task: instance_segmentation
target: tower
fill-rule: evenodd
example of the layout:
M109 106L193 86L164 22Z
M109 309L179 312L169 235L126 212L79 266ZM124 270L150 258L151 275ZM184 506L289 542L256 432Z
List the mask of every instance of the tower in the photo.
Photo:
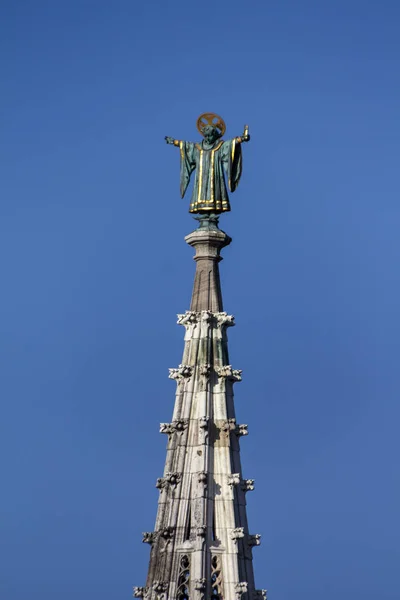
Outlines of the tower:
M235 382L241 382L241 371L233 369L229 362L227 328L234 326L234 317L223 311L219 272L220 250L231 243L231 238L218 228L218 218L208 215L199 219L201 225L184 239L195 251L196 270L190 310L178 316L178 323L185 328L183 359L178 368L170 369L169 377L176 382L176 399L171 422L160 424L160 432L167 436L167 454L163 476L158 479L156 485L159 490L158 510L154 532L143 533L143 541L151 546L150 561L146 587L134 587L134 596L146 600L200 600L213 598L220 600L264 600L267 592L255 588L252 560L253 547L260 545L260 535L250 535L247 520L246 495L254 489L254 480L243 478L240 456L240 438L247 435L247 425L236 422L233 390Z

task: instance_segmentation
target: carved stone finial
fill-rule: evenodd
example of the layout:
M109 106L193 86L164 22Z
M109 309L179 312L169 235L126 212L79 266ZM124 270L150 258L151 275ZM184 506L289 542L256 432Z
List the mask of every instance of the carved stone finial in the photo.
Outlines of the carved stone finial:
M165 474L165 478L167 482L171 485L177 485L181 480L181 474L176 472L169 472Z
M251 547L258 546L261 544L261 535L259 534L254 534L252 535L248 535L247 541L249 546Z
M216 367L216 371L218 375L219 378L224 378L230 381L234 382L238 382L242 380L242 370L232 369L232 365L224 365L222 366Z
M236 419L235 421L234 417L223 422L221 426L221 430L226 434L229 435L229 433L235 431L236 427Z
M253 491L255 486L255 484L254 486L255 480L253 479L245 479L242 481L241 488L244 492Z
M233 529L231 533L231 539L236 541L236 540L244 538L244 529L243 527L239 527L234 529Z
M143 598L145 596L147 589L146 587L135 587L137 586L133 587L133 597L139 598Z
M207 483L207 481L208 477L207 472L203 471L198 473L198 481L199 483L203 483L205 486Z
M167 486L168 488L168 483L166 479L163 477L157 479L156 486L160 491L163 491Z
M228 475L228 485L233 488L233 486L239 485L241 480L240 478L240 474L238 473L234 473L236 474L232 474Z
M178 318L177 323L178 324L185 326L187 328L191 325L195 325L198 321L199 315L200 314L194 311L187 311L183 314L178 314L177 317Z
M216 367L216 371L218 375L218 377L222 378L231 376L232 372L232 368L231 365L225 365L223 366L218 366Z
M167 591L168 587L168 583L163 581L155 581L152 586L153 591L157 594L163 594Z
M237 382L242 381L242 370L234 369L232 371L232 375L229 379L234 382Z
M181 474L179 473L166 473L164 477L160 478L157 479L156 486L160 491L164 491L169 485L176 485L180 482L181 478Z
M235 434L239 437L248 435L248 425L246 424L238 424L235 430Z
M173 433L174 433L173 423L160 423L160 433L168 434L169 435Z
M213 317L213 313L211 311L207 310L202 310L200 314L201 321L206 324L210 323Z
M217 312L219 313L214 313L214 317L216 318L217 326L221 327L227 327L234 326L235 324L233 315L229 315L225 312Z
M160 433L171 435L177 432L178 433L183 433L183 431L187 428L188 424L188 419L181 419L174 421L171 423L160 423Z
M179 383L184 379L188 379L191 377L193 368L188 365L184 365L180 364L178 368L170 368L169 371L169 378L175 380Z
M248 585L248 583L246 582L240 582L235 585L235 591L236 597L240 600L243 594L247 593Z
M177 381L181 379L182 377L179 371L179 368L170 368L169 371L169 378Z
M199 537L205 537L206 535L206 526L202 525L204 526L201 526L197 527L196 531L196 535Z
M210 376L211 372L211 365L209 364L204 364L199 366L199 374L204 377L207 378Z
M253 596L253 600L267 600L267 590L263 589L257 589L256 591L255 589Z
M155 532L143 532L142 535L142 542L144 543L153 544L156 538L156 536Z
M239 437L243 436L248 435L248 424L237 424L235 419L231 418L221 424L221 429L224 433L228 434L231 432L235 434L235 435Z
M168 526L161 530L160 529L159 535L166 540L171 540L174 534L174 528L170 526Z
M201 416L199 420L199 426L200 428L205 430L208 429L209 419L209 417L205 416Z
M187 419L179 419L175 421L174 420L173 424L176 432L181 433L188 427L189 420Z
M195 579L194 582L195 590L200 591L205 591L206 587L206 582L208 581L204 578L200 578L202 579Z

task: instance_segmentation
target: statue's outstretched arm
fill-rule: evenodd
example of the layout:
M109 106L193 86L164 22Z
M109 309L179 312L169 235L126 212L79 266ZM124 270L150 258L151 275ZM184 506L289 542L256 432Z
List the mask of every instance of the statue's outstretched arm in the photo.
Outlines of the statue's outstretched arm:
M165 140L167 144L170 144L175 146L179 146L180 143L179 140L177 140L171 137L167 136L165 136Z
M234 138L237 143L241 143L250 141L249 127L246 125L245 125L243 134L242 135L235 138Z

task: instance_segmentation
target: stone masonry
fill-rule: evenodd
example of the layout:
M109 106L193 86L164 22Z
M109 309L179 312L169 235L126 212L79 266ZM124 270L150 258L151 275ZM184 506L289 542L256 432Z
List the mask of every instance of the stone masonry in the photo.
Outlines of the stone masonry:
M162 423L159 431L167 436L167 456L163 476L157 479L156 485L159 490L159 500L155 531L143 533L143 541L151 546L149 570L145 587L134 587L134 596L150 600L200 600L204 599L233 600L264 600L267 592L255 589L252 559L253 547L260 545L260 535L249 534L246 510L246 494L254 489L254 480L243 478L240 457L240 437L247 435L247 426L236 422L233 390L235 382L241 382L241 372L230 365L227 340L227 329L234 325L234 317L223 311L219 272L220 250L231 242L230 237L217 228L207 229L200 227L185 238L186 242L195 248L196 272L190 312L178 315L178 323L185 328L183 362L176 368L170 369L169 377L176 382L176 400L171 423Z

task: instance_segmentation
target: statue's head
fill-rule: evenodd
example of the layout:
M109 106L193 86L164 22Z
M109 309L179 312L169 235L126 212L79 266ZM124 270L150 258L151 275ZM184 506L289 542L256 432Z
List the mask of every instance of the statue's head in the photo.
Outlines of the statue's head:
M213 113L204 113L197 119L197 127L199 132L204 136L205 140L208 144L212 144L218 139L222 137L226 129L226 125L221 117Z
M211 144L221 137L221 133L219 132L217 128L216 128L211 125L207 125L203 128L203 132L202 132L206 142L209 144Z

